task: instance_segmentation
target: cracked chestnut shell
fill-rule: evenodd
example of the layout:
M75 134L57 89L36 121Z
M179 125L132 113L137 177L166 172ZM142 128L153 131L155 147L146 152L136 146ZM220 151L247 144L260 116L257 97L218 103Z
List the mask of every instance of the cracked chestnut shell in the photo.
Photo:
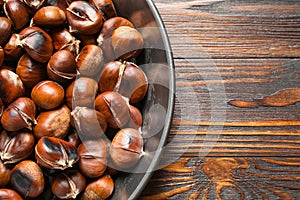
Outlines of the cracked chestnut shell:
M25 89L24 85L19 76L15 73L7 69L0 69L0 98L2 99L3 103L7 105L14 101L16 99L20 97L25 95Z
M39 165L49 169L54 169L65 170L65 169L73 167L73 166L78 160L78 153L76 147L72 144L59 138L51 137L43 136L45 137L40 138L35 148L35 156Z
M1 188L0 191L0 199L6 200L7 198L7 200L11 199L16 200L23 200L21 196L15 191L11 189Z
M109 92L104 92L97 96L95 100L95 109L103 114L105 117L109 127L116 129L124 127L130 118L129 107L128 103L125 100L120 94L116 92L108 91Z
M76 199L79 194L84 190L86 186L86 182L85 178L80 172L73 170L71 171L67 171L60 174L55 177L52 183L51 189L53 194L60 199Z
M36 108L35 103L29 98L25 97L21 97L17 99L7 107L4 111L2 115L1 122L3 128L8 131L16 131L20 130L24 128L31 130L36 123L35 118L36 112Z
M114 166L121 169L128 168L133 166L139 161L141 157L144 153L143 148L144 142L143 144L143 139L140 132L138 130L131 128L126 128L117 132L117 133L113 139L110 149L110 157L113 162Z
M10 61L14 61L19 60L19 59L22 55L24 51L19 45L19 38L20 38L18 34L14 33L15 34L12 34L8 42L5 44L4 48L5 58L3 59Z
M63 29L61 30L57 30L52 32L51 37L52 35L53 45L53 46L56 51L61 50L68 50L73 53L74 57L75 55L76 57L79 52L79 45L81 42L81 41L76 39L67 29Z
M0 157L4 164L9 164L18 162L26 158L30 155L34 148L35 142L33 134L27 131L24 131L9 135L4 129L0 135Z
M11 176L11 180L10 181L13 188L24 197L27 198L34 198L38 196L43 192L45 185L45 181L43 173L41 169L34 161L28 160L24 160L16 165L12 170Z
M73 1L69 6L67 9L66 13L67 21L70 27L70 32L74 32L80 34L91 35L97 33L101 28L103 23L102 20L102 14L93 6L89 3L85 1Z

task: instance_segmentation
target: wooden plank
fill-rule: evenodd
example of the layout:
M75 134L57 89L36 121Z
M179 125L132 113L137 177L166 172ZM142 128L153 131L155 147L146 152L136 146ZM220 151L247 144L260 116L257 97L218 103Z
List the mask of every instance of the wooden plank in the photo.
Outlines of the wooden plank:
M184 1L156 0L155 2L161 14L169 35L175 58L197 58L201 57L205 54L213 58L261 58L270 57L274 58L291 57L299 57L300 53L300 0L267 0L261 1L237 0L190 0Z
M251 199L300 199L300 158L289 157L283 158L275 158L263 157L259 158L245 157L201 158L193 157L195 158L183 158L155 173L149 184L144 191L140 199L146 200L161 199Z

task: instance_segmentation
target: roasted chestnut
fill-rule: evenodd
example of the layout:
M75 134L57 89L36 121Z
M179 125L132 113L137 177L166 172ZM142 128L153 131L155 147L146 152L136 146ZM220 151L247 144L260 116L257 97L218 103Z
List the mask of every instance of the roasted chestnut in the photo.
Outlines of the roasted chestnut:
M66 16L64 11L58 7L54 6L46 6L37 10L32 19L32 25L42 27L53 28L58 26L62 26L65 24L66 20Z
M33 26L32 27L28 27L22 30L19 34L19 36L16 43L20 45L19 46L23 47L30 57L39 62L45 63L49 60L52 54L53 50L52 40L50 36L45 31L40 28Z
M85 1L73 1L69 6L67 9L66 13L67 21L70 27L70 32L74 32L79 34L83 34L90 35L97 33L101 28L103 23L102 20L102 14L93 6L89 3Z
M7 105L9 104L16 99L25 95L25 89L24 85L19 76L15 73L7 69L0 69L0 98L2 99L3 103Z
M0 161L0 178L1 176L0 183L0 187L4 187L10 182L11 170L5 166L1 160ZM1 196L3 198L1 195L1 188L0 191L0 198L1 200Z
M107 126L107 123L103 114L93 109L92 109L85 107L75 107L71 113L73 127L76 128L78 135L82 141L83 140L84 140L92 138L98 138L102 136L106 130Z
M44 136L51 136L59 138L64 138L68 133L70 126L71 115L70 114L71 112L69 108L65 105L64 105L59 108L54 110L53 110L42 112L41 112L37 118L36 126L33 129L34 135L38 138L40 138Z
M82 196L81 200L94 200L107 199L112 193L114 189L114 182L110 175L105 175L88 184Z
M41 81L46 79L46 69L45 64L38 62L32 59L28 54L25 54L19 59L16 70L16 74L19 75L20 78L24 84L27 88L32 88L38 83Z
M35 156L39 165L45 167L45 168L54 169L65 170L65 169L73 167L73 166L78 160L78 153L76 147L70 143L61 139L53 137L49 137L45 136L41 138L40 138L35 148Z
M63 102L65 94L63 87L57 83L53 81L47 80L39 82L37 85L36 84L33 88L31 92L31 97L32 99L38 107L48 110L53 109L61 105Z
M116 17L117 15L116 10L112 1L110 0L90 0L90 3L98 9L103 15L104 21L110 19L108 18Z
M76 64L78 69L81 76L93 77L97 76L100 71L102 66L104 62L104 59L103 54L101 48L95 45L87 45L85 46L84 46L76 58Z
M70 51L66 50L59 50L52 55L48 63L47 68L47 73L49 77L49 78L63 85L65 85L69 84L76 78L77 74L75 57L74 56Z
M7 41L10 37L12 33L12 26L13 26L11 22L12 21L5 17L0 17L0 36L1 34L0 42L0 46L4 46L5 45Z
M7 200L23 200L21 196L15 191L11 189L1 188L0 191L0 199Z
M13 188L20 193L23 197L28 198L34 198L38 196L43 192L45 184L44 176L42 171L40 167L33 161L29 160L24 160L16 165L12 170L11 176L11 180L10 181Z
M17 99L7 107L4 111L2 115L1 121L2 127L8 131L17 131L26 128L32 131L32 127L36 124L35 118L36 112L36 108L35 103L29 98L25 97L21 97Z
M69 108L72 109L78 106L80 107L84 107L93 108L94 106L94 102L97 92L98 88L98 84L97 83L94 79L86 77L80 77L71 83L66 90L66 102Z
M79 194L84 190L86 186L86 182L85 178L80 172L73 170L71 171L67 171L60 174L55 177L52 183L51 189L54 195L60 199L76 199Z
M111 144L110 151L110 157L113 163L113 165L120 169L129 168L136 164L140 159L143 154L144 156L143 145L143 139L140 132L138 130L131 128L126 128L119 130L113 139L113 140Z
M104 65L99 81L99 89L101 92L110 91L115 91L130 99L130 103L137 103L141 101L147 93L148 85L148 81L147 77L141 68L131 62L124 62L122 63L118 61L113 61Z
M83 143L79 145L78 149L79 159L79 168L82 173L88 177L93 178L99 177L105 172L107 165L107 151L108 147L107 143L108 142L103 139L98 139L94 140L89 140L83 141Z
M96 97L95 102L95 109L102 113L105 117L107 121L109 127L116 129L124 127L128 121L130 117L128 104L125 100L120 94L116 92L109 91L107 92L102 93Z
M34 138L33 134L27 131L23 131L13 134L9 135L4 129L0 135L0 157L4 164L9 164L18 162L28 157L31 153L34 148L35 141Z
M121 59L123 60L135 57L140 53L144 45L144 43L143 36L134 28L132 28L128 26L120 26L120 27L114 30L111 37L111 43L114 53L116 59Z
M24 27L29 21L29 13L24 3L18 0L8 0L10 1L5 1L3 6L6 16L13 22L13 26L15 30L18 30Z
M68 50L73 53L74 57L75 56L79 53L79 45L81 41L76 39L67 29L58 29L60 30L53 31L51 35L52 37L53 42L53 46L56 51L61 50Z

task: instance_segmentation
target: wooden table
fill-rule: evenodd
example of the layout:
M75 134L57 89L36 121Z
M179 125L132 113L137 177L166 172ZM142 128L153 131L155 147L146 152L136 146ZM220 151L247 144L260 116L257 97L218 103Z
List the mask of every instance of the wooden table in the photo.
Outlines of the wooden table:
M142 194L140 199L251 199L300 199L300 102L300 61L300 0L194 0L154 0L156 5L162 17L169 35L175 61L177 86L174 116L168 142L167 149L162 158L161 164L163 168L155 172L150 182Z

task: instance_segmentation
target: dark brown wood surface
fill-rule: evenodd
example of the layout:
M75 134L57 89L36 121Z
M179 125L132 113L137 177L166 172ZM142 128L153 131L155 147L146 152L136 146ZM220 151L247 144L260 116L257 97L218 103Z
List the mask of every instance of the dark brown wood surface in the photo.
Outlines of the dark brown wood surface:
M170 0L154 0L164 22L171 42L176 70L176 100L173 120L166 150L163 155L161 163L162 169L156 171L140 198L145 200L164 199L288 199L300 199L300 58L300 0Z

